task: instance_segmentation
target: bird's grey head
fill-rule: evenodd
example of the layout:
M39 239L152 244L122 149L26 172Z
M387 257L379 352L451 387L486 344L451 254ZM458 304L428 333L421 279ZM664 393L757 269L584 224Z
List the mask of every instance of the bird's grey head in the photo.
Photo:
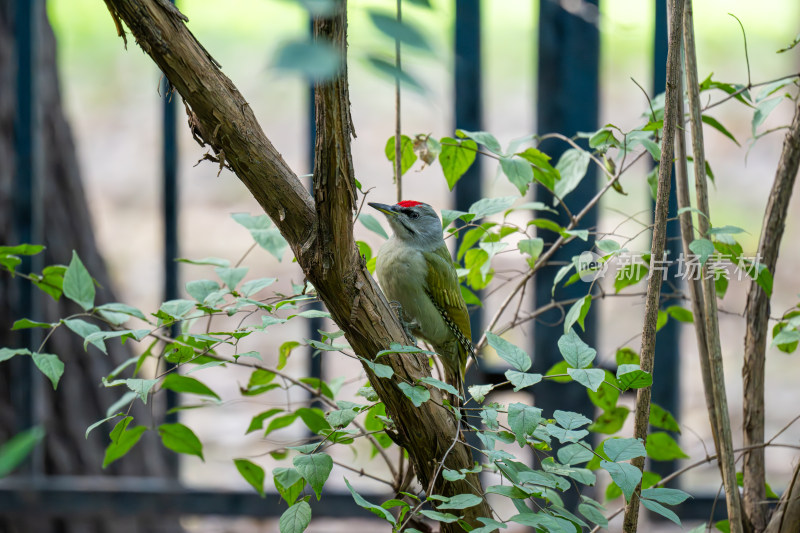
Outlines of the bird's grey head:
M377 203L368 203L372 207L385 215L397 239L415 244L418 248L431 250L443 244L442 227L440 219L434 210L430 205L416 201L406 200L393 205L389 205Z

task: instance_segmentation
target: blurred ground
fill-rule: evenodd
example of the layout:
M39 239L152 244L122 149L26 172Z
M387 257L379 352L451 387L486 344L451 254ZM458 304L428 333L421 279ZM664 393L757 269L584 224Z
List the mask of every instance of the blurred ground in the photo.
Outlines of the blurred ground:
M77 139L82 167L98 237L123 300L149 312L161 301L160 130L159 72L131 40L126 53L104 6L96 0L50 0L49 9L58 37L64 95ZM178 3L190 19L189 27L246 96L267 134L297 174L308 174L306 124L307 88L303 82L267 68L278 44L307 30L304 14L290 2L274 0L185 0ZM798 52L774 54L794 39L800 20L800 6L792 0L737 1L709 0L695 6L701 78L714 71L714 79L744 83L748 78L740 27L727 13L732 12L742 19L747 32L752 81L767 81L798 71ZM226 372L203 370L198 375L227 400L221 408L184 411L182 421L194 429L205 444L206 463L182 456L182 478L189 485L245 489L246 484L232 466L233 457L247 457L268 469L276 464L266 452L303 437L301 427L293 426L262 440L256 433L243 437L251 416L274 406L303 400L300 396L272 396L241 399L237 386L246 384L250 372L234 367ZM485 128L505 143L532 132L535 121L535 1L484 2ZM207 162L194 166L204 153L193 141L180 118L181 256L195 259L212 256L238 260L252 244L248 232L229 217L234 212L259 213L259 208L234 176ZM751 110L734 102L713 113L748 150L740 149L716 131L706 129L708 158L717 178L711 208L715 225L739 225L750 232L743 236L745 250L756 249L763 211L780 150L782 133L771 133L749 148ZM351 1L350 62L352 111L358 137L353 145L356 174L372 200L388 202L394 199L390 165L382 153L386 140L393 132L393 85L365 68L365 51L378 49L390 56L393 47L365 24L365 8L379 2ZM601 125L610 122L628 130L640 124L646 101L630 77L649 87L652 20L651 3L638 0L603 0ZM404 63L427 84L428 94L404 93L403 133L451 134L451 3L438 0L432 13L409 6L405 16L422 26L437 47L434 59L406 52ZM681 413L677 417L686 428L681 444L694 461L703 457L711 445L692 332L686 328L682 341ZM742 312L747 286L733 281L722 306L721 327L733 429L738 442L741 425ZM798 359L770 349L767 366L767 438L797 414L796 378L800 371ZM627 344L638 350L643 302L629 298L602 301L598 355L611 360L617 348ZM800 227L800 194L796 190L775 282L772 314L778 316L797 303ZM637 219L648 222L649 194L644 177L649 169L641 164L622 181L628 197L611 196L602 202L600 231L612 231L629 214L642 211ZM441 208L453 207L439 166L409 173L404 181L407 198L418 198ZM263 250L254 250L243 263L251 269L247 279L268 276L282 279L276 290L291 291L289 281L300 283L303 278L287 253L279 264ZM240 347L260 351L268 364L276 361L279 343L308 336L302 323L294 321ZM200 533L274 531L274 522L185 518L187 529ZM767 452L768 480L776 489L784 486L796 453L788 448ZM698 492L715 493L719 482L716 467L693 470L683 478L683 488ZM381 527L368 520L313 522L309 531L371 531ZM344 395L360 387L359 366L338 356L327 377L357 378L345 384ZM514 194L512 187L486 162L484 184L487 197ZM759 131L790 123L791 104L782 102ZM182 280L214 276L208 267L182 266ZM357 235L377 250L381 239L357 224ZM287 369L298 374L305 370L305 356L294 354ZM343 488L343 471L336 467L328 488ZM790 428L780 442L799 443L800 428ZM376 485L348 472L360 488L377 489ZM625 223L618 232L631 235L640 229L635 222ZM497 270L517 265L504 255L496 261ZM628 247L644 251L649 243L644 235ZM678 531L674 525L652 526L646 531ZM353 460L353 452L341 448L341 460ZM489 297L485 305L491 310L500 297ZM380 463L369 466L380 476Z

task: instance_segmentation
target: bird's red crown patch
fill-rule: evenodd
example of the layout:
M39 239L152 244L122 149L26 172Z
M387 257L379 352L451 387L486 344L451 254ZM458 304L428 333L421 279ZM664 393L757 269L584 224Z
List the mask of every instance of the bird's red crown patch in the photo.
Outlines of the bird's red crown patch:
M422 202L415 201L411 200L406 200L404 201L398 202L397 206L398 205L402 207L407 207L405 208L414 207L420 205L422 205Z

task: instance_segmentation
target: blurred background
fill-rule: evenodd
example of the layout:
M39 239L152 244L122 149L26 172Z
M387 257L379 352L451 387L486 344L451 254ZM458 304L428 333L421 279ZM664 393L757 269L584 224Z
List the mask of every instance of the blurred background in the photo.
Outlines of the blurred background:
M602 0L598 5L576 1L499 1L431 0L432 9L404 4L404 19L419 27L434 46L433 54L403 47L403 66L423 84L424 91L403 90L402 133L451 136L455 128L490 130L504 146L517 137L556 130L569 136L610 123L627 130L643 124L648 101L636 82L653 96L663 91L664 32L657 34L661 0ZM164 299L165 261L163 91L160 71L129 35L127 52L103 3L98 0L47 0L45 9L55 37L55 56L65 118L71 129L86 212L62 214L70 223L90 224L108 277L100 280L121 301L152 313ZM117 475L177 476L182 486L201 495L231 494L221 518L187 504L188 512L169 524L137 512L134 498L123 531L183 530L196 532L273 531L285 505L271 492L256 512L257 496L236 471L231 459L246 456L269 471L279 464L267 453L304 437L301 423L264 438L257 432L244 436L250 418L274 404L305 401L301 396L241 398L237 392L248 380L248 369L229 368L224 372L204 370L201 378L224 398L220 407L181 411L180 421L193 429L204 444L205 462L190 456L154 461L155 442L143 472L135 472L136 456L124 459ZM179 0L189 28L245 96L268 137L299 176L310 173L309 86L303 78L272 67L281 45L308 33L308 14L299 3L286 0ZM205 150L193 141L176 94L177 255L184 258L221 257L250 267L248 278L278 277L274 290L288 294L304 278L287 250L280 261L259 247L247 254L253 238L229 216L233 213L261 214L259 206L232 173L202 159ZM800 33L800 4L793 0L707 0L694 5L700 76L733 83L759 83L798 73L798 51L776 54ZM366 57L376 52L391 60L395 44L368 22L368 10L376 7L393 14L394 1L349 1L349 54L350 96L356 135L352 148L356 175L372 201L395 202L392 167L383 150L394 129L394 82L371 68ZM739 236L745 250L755 251L764 209L784 137L780 130L752 142L752 110L734 102L716 108L712 115L729 129L741 147L711 128L706 129L706 154L716 177L710 205L714 224L742 226L749 233ZM699 376L694 333L674 327L658 337L669 347L667 388L678 392L669 400L683 429L679 444L692 459L672 463L673 469L703 458L713 449ZM404 197L427 202L439 209L464 209L463 199L517 194L515 189L488 159L461 186L461 202L448 188L438 163L421 170L419 162L403 179ZM651 168L643 160L621 180L627 196L610 193L597 208L596 231L633 236L651 221L651 197L646 177ZM743 310L748 284L734 280L719 307L734 440L741 444ZM592 309L598 360L613 363L616 350L627 345L638 351L643 305L639 298L607 298ZM767 367L767 439L798 414L797 358L769 348ZM795 192L775 280L771 314L778 316L798 302L800 210ZM707 517L720 484L716 465L691 470L677 485L705 502L686 523ZM307 323L292 321L250 343L272 365L282 341L311 337ZM312 520L309 531L372 531L383 527L351 504L352 516ZM325 379L344 378L343 398L359 389L359 366L324 352L322 364ZM778 448L767 451L767 479L775 490L784 489L796 450ZM37 498L80 498L80 493L42 493L43 472L57 472L56 461L47 454L21 475L38 476L41 483L22 487ZM81 514L58 521L65 531L104 531L104 521ZM790 123L793 103L781 102L759 128L759 133ZM210 276L210 267L177 263L178 298L186 281ZM13 153L0 151L2 199L8 199L15 166ZM489 291L472 331L482 331L504 294ZM529 326L508 337L538 354L535 344L549 338ZM455 102L478 89L470 124L460 123ZM286 369L296 375L308 374L310 353L295 352ZM7 77L0 99L1 118L13 117L14 95ZM383 239L357 223L355 233L376 252ZM4 508L0 528L16 532L25 521ZM73 244L61 249L48 241L52 261L67 264ZM361 491L380 493L382 487L350 472L348 476ZM458 78L457 64L477 60L477 78ZM34 414L45 423L53 418L45 391ZM342 492L344 471L336 467L325 490ZM3 77L14 72L12 46L0 57ZM94 394L100 379L67 389L76 395ZM495 261L496 270L513 269L518 259L504 254ZM30 531L62 531L43 519L29 523ZM779 442L799 444L800 426L784 432ZM633 250L647 250L650 238L646 232L627 246ZM455 50L458 23L471 47ZM740 25L728 13L736 14L746 29L749 73ZM184 490L170 484L153 486L153 493ZM678 531L677 526L657 522L650 530ZM471 22L463 13L457 22L456 6L478 16ZM55 80L41 75L40 87L47 91ZM65 386L77 372L67 361ZM1 0L9 22L13 0ZM5 480L0 486L8 494L19 488ZM353 461L353 453L343 448L341 461ZM564 70L539 72L553 62ZM101 451L105 435L92 435ZM590 176L591 188L606 179ZM99 463L87 470L100 477ZM336 327L324 322L318 326L330 332Z

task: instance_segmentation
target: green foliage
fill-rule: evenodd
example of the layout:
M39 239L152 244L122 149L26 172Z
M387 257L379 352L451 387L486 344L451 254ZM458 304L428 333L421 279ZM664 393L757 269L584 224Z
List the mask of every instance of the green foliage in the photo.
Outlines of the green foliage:
M44 437L45 433L41 427L36 426L15 435L0 446L0 479L5 477L16 469L25 459Z

